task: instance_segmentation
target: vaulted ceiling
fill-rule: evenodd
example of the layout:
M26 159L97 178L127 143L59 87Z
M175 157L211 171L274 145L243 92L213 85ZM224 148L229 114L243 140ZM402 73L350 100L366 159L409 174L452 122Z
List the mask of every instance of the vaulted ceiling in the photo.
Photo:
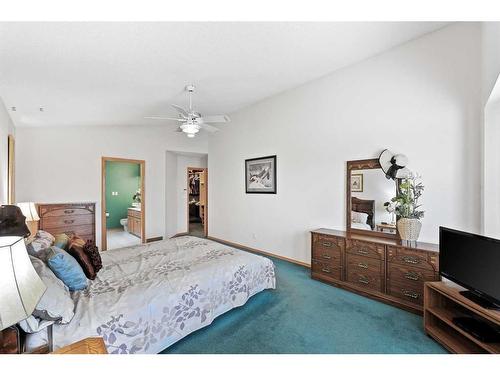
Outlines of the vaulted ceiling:
M147 115L176 115L169 104L187 105L183 89L186 84L193 83L197 86L194 102L197 110L204 114L230 113L256 102L387 50L395 46L445 26L446 23L424 22L298 23L81 23L0 23L0 95L8 109L15 106L17 111L11 113L15 126L137 125L158 124L152 120L143 119Z

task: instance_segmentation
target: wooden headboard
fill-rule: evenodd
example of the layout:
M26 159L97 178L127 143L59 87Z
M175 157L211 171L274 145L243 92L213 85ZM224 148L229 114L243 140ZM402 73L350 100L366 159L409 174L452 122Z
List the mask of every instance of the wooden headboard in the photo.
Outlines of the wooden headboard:
M352 196L351 201L351 210L353 211L360 212L368 214L367 224L374 230L375 228L375 217L374 219L375 211L375 200L368 200L360 199Z

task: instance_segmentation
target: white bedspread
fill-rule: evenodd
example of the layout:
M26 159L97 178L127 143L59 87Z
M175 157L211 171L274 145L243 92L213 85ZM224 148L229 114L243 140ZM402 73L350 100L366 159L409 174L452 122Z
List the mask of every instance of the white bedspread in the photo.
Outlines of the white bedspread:
M253 295L267 288L276 288L274 265L269 259L223 245L209 240L187 236L143 245L102 252L103 268L85 291L74 293L75 306L75 316L68 325L54 325L54 349L59 348L90 336L103 336L109 353L157 353L194 331L210 324L213 319L237 306L243 305Z

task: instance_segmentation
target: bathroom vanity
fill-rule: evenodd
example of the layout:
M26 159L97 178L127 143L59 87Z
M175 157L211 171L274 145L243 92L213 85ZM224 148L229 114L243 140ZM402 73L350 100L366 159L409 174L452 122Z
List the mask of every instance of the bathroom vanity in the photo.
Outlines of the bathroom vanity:
M142 221L141 218L141 209L139 208L128 208L128 232L140 238L141 236Z

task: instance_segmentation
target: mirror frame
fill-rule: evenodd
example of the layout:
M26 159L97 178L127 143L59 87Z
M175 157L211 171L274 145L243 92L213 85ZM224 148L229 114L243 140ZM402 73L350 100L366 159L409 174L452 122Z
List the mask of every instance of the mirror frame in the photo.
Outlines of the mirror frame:
M369 236L389 238L399 240L400 238L398 231L396 227L396 233L391 233L372 231L351 228L351 204L352 200L351 191L351 179L352 171L371 169L380 169L381 173L383 173L378 159L365 159L359 160L347 161L346 178L346 231L349 233L360 234ZM399 178L394 181L395 185L395 194L397 194L399 187ZM398 219L396 215L396 223Z

